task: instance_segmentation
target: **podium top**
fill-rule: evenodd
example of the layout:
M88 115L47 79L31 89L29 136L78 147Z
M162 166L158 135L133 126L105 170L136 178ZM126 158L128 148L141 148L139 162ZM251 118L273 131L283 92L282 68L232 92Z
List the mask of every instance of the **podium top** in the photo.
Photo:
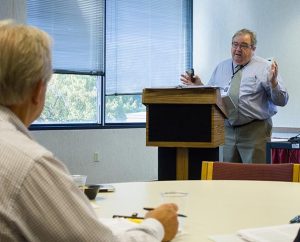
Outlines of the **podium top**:
M220 89L218 87L208 86L183 86L179 85L181 86L171 87L144 88L142 102L144 105L155 104L203 104L216 105L220 109L222 113L226 116L226 112L224 107L220 93Z
M199 85L179 85L175 86L161 86L150 88L146 88L143 90L167 90L182 89L186 89L190 90L195 89L195 90L206 89L211 89L213 90L220 89L219 87L215 86Z

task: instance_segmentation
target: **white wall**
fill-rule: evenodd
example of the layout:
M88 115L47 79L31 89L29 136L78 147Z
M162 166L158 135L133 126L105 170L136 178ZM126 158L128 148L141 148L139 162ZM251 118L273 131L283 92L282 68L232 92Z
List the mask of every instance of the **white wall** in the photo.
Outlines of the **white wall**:
M274 127L297 127L300 133L300 87L299 83L300 73L300 45L299 41L300 37L300 0L198 0L194 0L194 66L196 73L200 75L206 83L209 79L211 74L216 65L222 60L230 57L231 39L232 35L238 30L242 28L249 28L257 33L258 42L256 54L263 57L275 57L279 64L279 70L290 95L289 103L283 108L279 108L279 112L273 117Z
M145 128L139 129L104 129L92 130L38 131L31 131L31 134L41 143L54 153L60 159L66 164L71 173L88 174L88 183L103 183L133 181L147 181L157 179L157 147L146 147ZM99 152L99 162L94 162L93 157L95 152Z

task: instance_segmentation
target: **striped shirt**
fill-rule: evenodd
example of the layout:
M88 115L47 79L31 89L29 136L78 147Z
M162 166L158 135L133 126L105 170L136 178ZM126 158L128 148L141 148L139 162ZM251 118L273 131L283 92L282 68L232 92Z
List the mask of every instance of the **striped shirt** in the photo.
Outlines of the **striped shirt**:
M24 124L19 120L17 116L8 109L0 105L0 220L0 241L10 242L11 241L41 241L45 242L49 241L54 242L60 241L115 242L122 241L126 242L139 241L161 241L163 237L164 233L162 225L156 219L145 219L143 223L136 225L129 229L125 229L116 233L116 228L107 226L99 221L88 199L77 187L74 183L66 167L48 150L33 140Z

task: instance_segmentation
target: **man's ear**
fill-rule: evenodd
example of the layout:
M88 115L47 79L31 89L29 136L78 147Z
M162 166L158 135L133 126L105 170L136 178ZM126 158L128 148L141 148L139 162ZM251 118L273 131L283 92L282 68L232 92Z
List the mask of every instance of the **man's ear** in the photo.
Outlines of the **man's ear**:
M46 84L41 80L39 80L35 86L35 87L32 92L32 101L34 104L38 104L44 96L46 94L44 93Z

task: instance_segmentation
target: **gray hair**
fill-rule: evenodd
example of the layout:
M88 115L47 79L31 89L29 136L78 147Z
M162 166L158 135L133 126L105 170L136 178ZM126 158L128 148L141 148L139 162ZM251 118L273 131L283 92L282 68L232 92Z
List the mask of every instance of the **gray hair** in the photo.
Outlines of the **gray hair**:
M52 74L51 53L51 39L47 33L35 27L19 24L9 20L0 21L0 104L5 105L13 105L22 103L40 80L47 84L50 79Z
M251 41L251 45L255 47L257 44L256 33L248 29L242 29L238 31L233 35L232 40L233 42L233 40L236 36L249 34L250 36Z

